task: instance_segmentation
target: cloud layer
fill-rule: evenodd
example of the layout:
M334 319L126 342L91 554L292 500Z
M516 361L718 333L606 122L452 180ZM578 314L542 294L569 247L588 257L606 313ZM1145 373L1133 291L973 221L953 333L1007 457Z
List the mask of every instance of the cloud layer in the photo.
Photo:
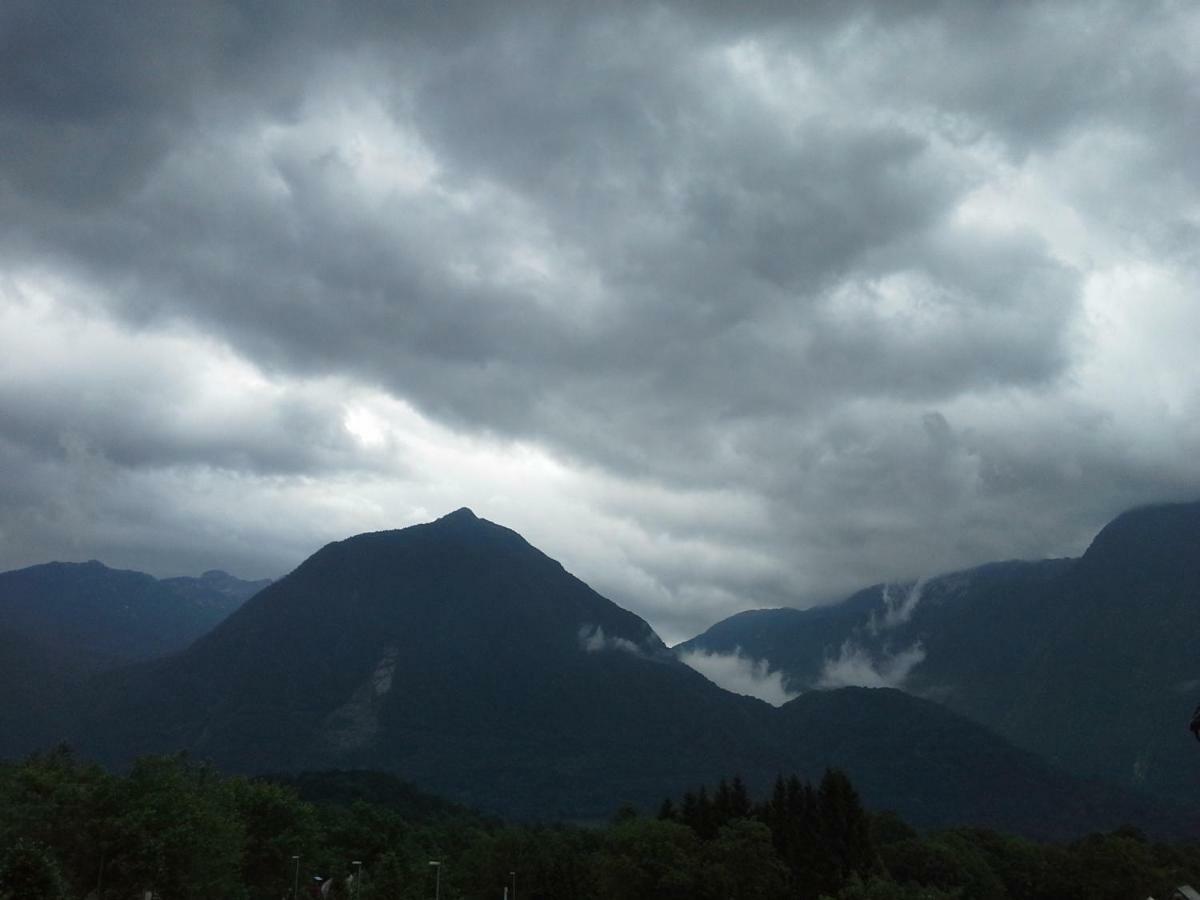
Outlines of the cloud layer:
M911 671L925 659L926 653L920 641L895 653L873 654L851 638L842 644L837 655L826 660L817 683L817 688L828 689L855 686L876 688L880 687L901 688Z
M782 672L770 670L768 661L754 659L743 654L740 649L734 653L724 654L695 650L678 653L680 660L719 686L732 692L755 697L775 706L780 706L799 695L785 688ZM836 688L846 684L835 684Z
M1135 503L1200 495L1200 303L1200 158L1195 153L1200 14L1184 5L913 3L600 5L456 4L454 8L300 2L273 13L242 4L127 3L119 16L88 4L13 3L0 18L0 566L88 555L165 574L220 565L250 576L281 574L327 539L424 520L462 505L514 527L675 641L740 608L820 602L858 586L999 559L1077 553L1106 518Z

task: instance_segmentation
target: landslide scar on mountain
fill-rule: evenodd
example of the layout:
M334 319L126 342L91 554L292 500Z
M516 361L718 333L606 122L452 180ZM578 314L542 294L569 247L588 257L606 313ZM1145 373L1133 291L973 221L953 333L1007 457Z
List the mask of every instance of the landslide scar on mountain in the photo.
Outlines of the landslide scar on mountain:
M370 745L379 730L378 712L383 698L391 691L399 652L395 645L386 645L370 677L358 687L347 701L328 715L320 727L319 742L324 750L342 752L359 749Z

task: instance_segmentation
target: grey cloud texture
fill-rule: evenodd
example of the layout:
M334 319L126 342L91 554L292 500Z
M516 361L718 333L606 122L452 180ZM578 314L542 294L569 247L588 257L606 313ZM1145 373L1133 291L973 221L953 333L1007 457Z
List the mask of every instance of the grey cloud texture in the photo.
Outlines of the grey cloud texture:
M743 654L740 650L730 654L710 653L698 650L679 653L680 660L723 688L732 692L755 697L775 706L780 706L799 695L785 687L781 671L771 671L768 661L754 659Z
M909 621L921 602L926 581L920 577L913 583L904 585L884 584L881 590L880 605L872 610L864 626L842 642L836 653L826 657L816 682L817 687L826 689L852 686L902 688L909 675L926 657L926 652L920 640L905 647L895 647L888 634ZM869 641L862 641L864 630Z
M896 652L877 657L852 640L847 640L839 649L837 655L826 660L817 682L818 688L829 689L853 686L879 688L877 687L901 688L910 672L925 659L925 650L919 642Z
M119 14L89 4L9 3L0 15L0 341L0 447L8 457L0 497L7 566L80 552L159 570L193 561L273 575L339 533L405 524L463 505L518 529L675 640L743 607L820 602L859 586L1006 557L1075 553L1108 517L1135 503L1200 495L1200 369L1187 336L1200 333L1198 99L1200 16L1186 5L869 3L788 5L333 4L127 4ZM173 529L193 548L186 555L165 546ZM221 497L239 498L222 519L208 505Z

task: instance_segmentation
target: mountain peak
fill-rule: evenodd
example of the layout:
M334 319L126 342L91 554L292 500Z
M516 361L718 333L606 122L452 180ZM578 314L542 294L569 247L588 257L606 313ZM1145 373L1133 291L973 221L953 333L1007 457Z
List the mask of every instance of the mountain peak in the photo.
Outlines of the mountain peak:
M474 525L481 521L470 508L464 506L435 520L433 524L460 527Z
M1142 571L1149 567L1161 567L1171 571L1182 565L1190 572L1186 562L1193 558L1196 543L1200 536L1200 500L1186 503L1159 504L1138 508L1121 514L1101 530L1084 555L1082 563L1089 570L1108 569L1123 573Z

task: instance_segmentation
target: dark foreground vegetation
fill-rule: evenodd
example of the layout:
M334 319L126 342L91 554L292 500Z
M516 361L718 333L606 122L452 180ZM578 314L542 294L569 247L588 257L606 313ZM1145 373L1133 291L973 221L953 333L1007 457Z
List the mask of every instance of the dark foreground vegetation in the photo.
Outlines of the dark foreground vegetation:
M61 749L0 767L0 899L141 898L147 890L164 900L280 898L318 896L319 879L334 879L325 896L361 900L477 897L557 898L871 898L1030 898L1140 900L1148 896L1166 898L1177 884L1200 881L1200 845L1152 843L1134 829L1092 835L1074 843L1049 845L974 828L919 833L891 814L865 812L848 778L832 770L816 785L780 778L770 796L754 803L738 779L666 801L656 817L623 809L607 827L505 825L420 793L396 779L375 773L335 772L272 780L230 778L181 757L143 757L126 776L115 776ZM346 879L359 869L364 873L357 884Z

